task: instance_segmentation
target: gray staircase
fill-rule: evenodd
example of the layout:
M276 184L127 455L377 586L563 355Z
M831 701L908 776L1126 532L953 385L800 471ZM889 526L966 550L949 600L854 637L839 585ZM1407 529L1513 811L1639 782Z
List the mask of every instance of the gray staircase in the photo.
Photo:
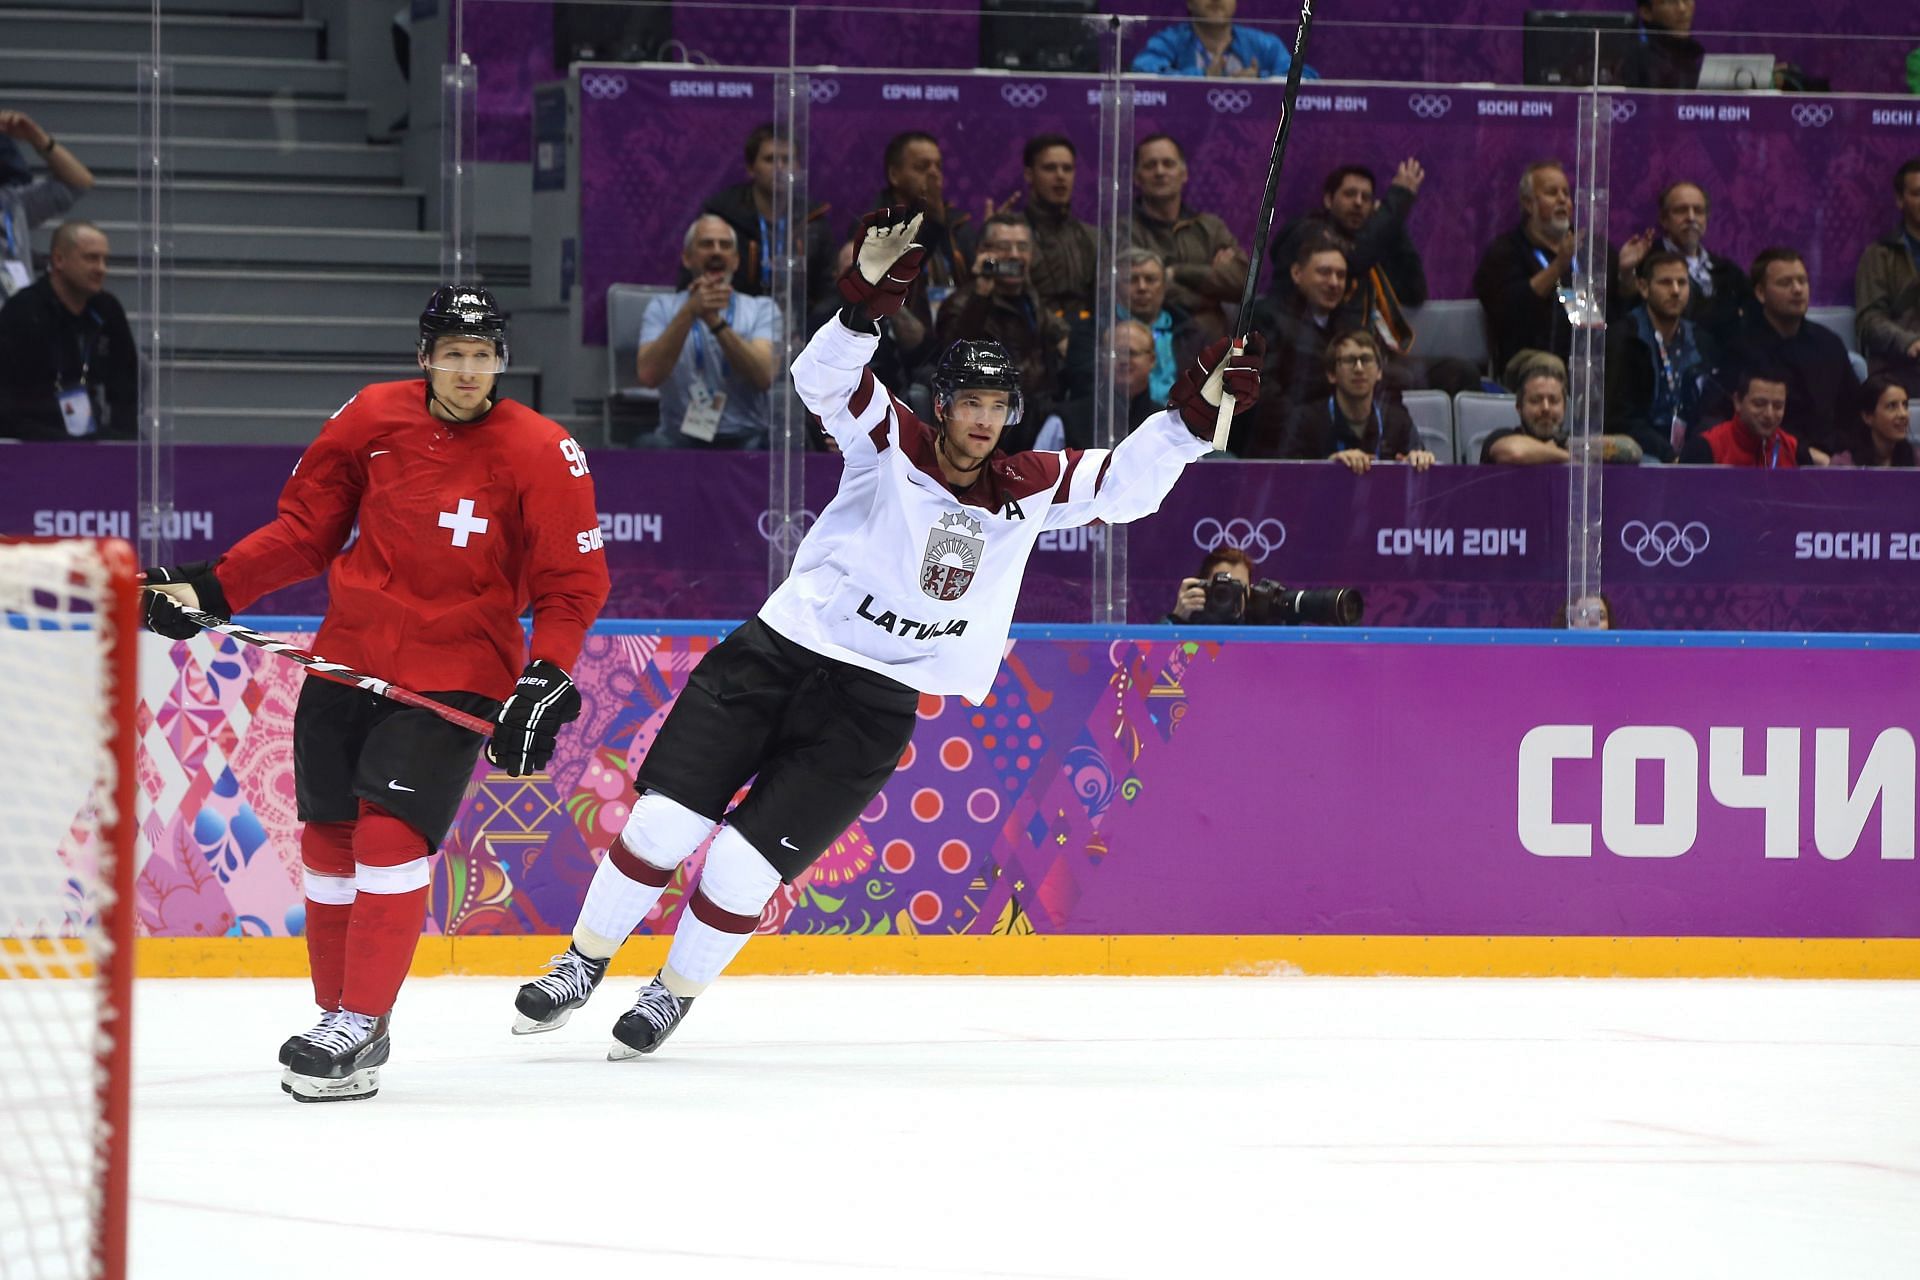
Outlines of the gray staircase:
M304 0L165 0L161 43L173 90L168 116L169 224L162 236L171 270L168 367L175 437L188 441L305 443L337 407L368 382L412 377L418 313L439 279L440 235L422 224L424 193L401 184L401 147L369 140L368 110L349 96L346 64L324 60L325 30L306 16ZM112 287L132 311L137 305L136 257L143 238L136 175L142 162L139 70L150 58L151 15L145 0L0 0L0 104L24 110L71 148L96 173L97 185L73 211L99 224L113 241ZM526 284L525 251L509 252L487 280L510 308ZM529 365L502 376L501 394L538 407L540 370ZM41 227L35 241L44 254L53 228Z

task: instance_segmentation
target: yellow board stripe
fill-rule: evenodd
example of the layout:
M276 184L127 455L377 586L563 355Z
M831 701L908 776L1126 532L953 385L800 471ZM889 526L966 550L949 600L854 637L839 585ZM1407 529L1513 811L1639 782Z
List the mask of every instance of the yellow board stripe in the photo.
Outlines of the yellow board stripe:
M772 935L755 939L728 971L744 975L839 974L1029 976L1113 975L1138 976L1274 975L1490 977L1647 977L1920 978L1920 939L1791 939L1767 938L1362 936L1079 936L1071 935L871 937ZM141 938L136 949L140 977L302 977L306 975L305 941L298 938ZM412 966L413 975L530 976L567 945L564 937L484 936L422 938ZM633 938L615 962L616 975L651 974L664 959L668 938Z

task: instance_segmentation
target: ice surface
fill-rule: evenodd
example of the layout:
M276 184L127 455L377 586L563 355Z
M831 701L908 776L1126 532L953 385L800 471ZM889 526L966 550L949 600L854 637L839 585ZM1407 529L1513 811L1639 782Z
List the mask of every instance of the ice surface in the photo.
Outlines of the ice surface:
M146 981L138 987L131 1276L148 1277L657 1277L1163 1277L1481 1275L1920 1276L1920 983L1233 979L723 979L656 1057L608 1064L608 1029L638 984L613 978L567 1028L544 1036L512 1038L511 979L414 979L403 992L381 1095L367 1102L298 1106L277 1089L276 1045L313 1021L304 983L262 980Z

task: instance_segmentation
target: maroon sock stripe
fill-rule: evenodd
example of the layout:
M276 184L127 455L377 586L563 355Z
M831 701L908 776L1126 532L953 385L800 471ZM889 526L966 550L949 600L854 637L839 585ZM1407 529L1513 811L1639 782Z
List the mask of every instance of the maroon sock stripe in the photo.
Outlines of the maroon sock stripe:
M711 901L702 892L696 891L691 897L689 909L698 920L719 931L736 934L752 934L757 928L760 918L758 914L745 915L728 912Z
M619 872L635 882L652 887L663 888L670 883L673 873L653 866L637 856L626 845L622 834L608 851L608 858Z

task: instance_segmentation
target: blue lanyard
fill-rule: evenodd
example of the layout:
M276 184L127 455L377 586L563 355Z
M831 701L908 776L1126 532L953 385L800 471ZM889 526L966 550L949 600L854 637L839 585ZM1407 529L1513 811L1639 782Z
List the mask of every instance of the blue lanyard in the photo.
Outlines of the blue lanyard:
M1767 469L1776 469L1779 463L1780 451L1780 443L1777 429L1770 443L1769 458L1767 464Z
M762 281L769 285L773 268L772 247L773 235L782 233L783 228L782 219L775 219L770 229L768 220L763 216L758 218L760 232L762 276Z
M696 317L694 324L694 356L697 374L711 389L716 389L706 376L706 349L710 340L707 324ZM718 345L715 339L715 362L724 383L727 368L724 356L717 349ZM730 298L725 317L726 324L731 326L734 320L736 299Z
M1532 252L1542 269L1548 269L1551 265L1552 259L1537 247L1533 247ZM1570 259L1571 270L1577 274L1579 267L1577 255Z
M18 253L13 221L10 210L0 210L0 225L4 226L6 245L6 257L11 258L19 258L23 256Z
M1381 460L1384 443L1384 429L1382 411L1376 402L1373 409L1376 438L1373 455L1375 461ZM1336 430L1344 424L1344 417L1339 414L1336 403L1336 397L1330 395L1327 404L1330 421Z

